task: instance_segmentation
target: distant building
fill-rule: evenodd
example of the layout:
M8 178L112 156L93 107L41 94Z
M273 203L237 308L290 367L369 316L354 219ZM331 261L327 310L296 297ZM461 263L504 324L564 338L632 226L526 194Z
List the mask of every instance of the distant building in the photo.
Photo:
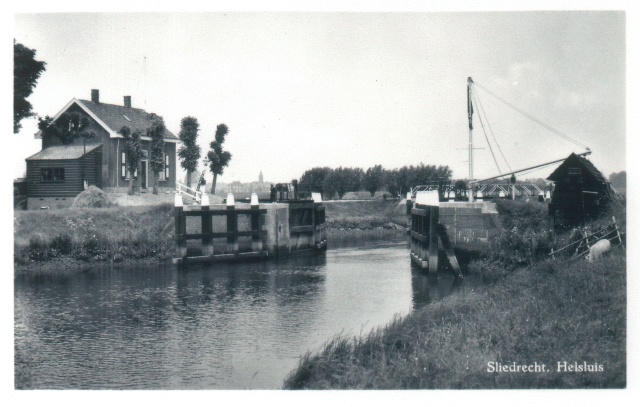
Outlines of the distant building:
M54 123L65 113L77 113L88 118L90 122L90 129L96 132L96 137L89 140L83 146L83 139L76 139L72 144L64 145L55 137L43 137L42 132L36 133L36 138L42 139L42 150L27 159L27 207L31 209L43 207L58 208L70 206L74 197L84 190L83 176L88 185L94 185L108 192L123 192L127 190L128 182L128 173L126 169L126 147L123 137L119 132L123 126L129 127L131 131L140 130L144 132L150 125L149 115L145 110L131 107L131 96L125 96L123 105L108 104L100 102L98 89L91 91L91 100L81 100L74 98L54 116ZM175 190L176 172L176 145L180 140L167 129L164 134L165 146L165 170L160 173L159 189ZM149 187L153 179L149 167L150 138L143 136L141 142L143 157L134 178L139 178L143 190Z
M239 181L234 181L228 184L220 183L216 193L224 197L227 193L232 193L244 196L248 196L252 193L262 194L269 193L271 184L263 181L263 174L260 170L258 182L243 183Z
M587 159L572 153L547 179L555 183L549 206L549 212L556 224L567 226L576 226L601 215L611 203L617 202L618 198L615 192L600 171Z

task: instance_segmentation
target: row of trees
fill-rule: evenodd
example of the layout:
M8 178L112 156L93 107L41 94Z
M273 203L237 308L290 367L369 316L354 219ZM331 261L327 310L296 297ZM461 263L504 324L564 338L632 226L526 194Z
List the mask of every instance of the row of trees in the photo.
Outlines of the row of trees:
M358 168L339 167L335 169L327 167L316 167L304 172L299 181L299 190L305 192L320 192L330 199L336 196L341 199L346 192L364 190L369 192L372 196L378 191L384 188L393 196L405 194L411 187L442 179L449 179L452 173L448 166L442 166L426 165L422 163L416 166L405 166L387 171L380 165L376 165L365 170Z

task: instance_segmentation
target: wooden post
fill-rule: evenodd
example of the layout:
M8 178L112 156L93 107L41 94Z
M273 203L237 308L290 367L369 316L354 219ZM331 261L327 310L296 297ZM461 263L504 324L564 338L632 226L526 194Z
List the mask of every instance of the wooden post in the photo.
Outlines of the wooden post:
M429 273L437 273L438 267L438 233L437 228L439 220L439 206L429 206L430 209L429 214L429 257L428 261L429 265Z
M177 258L186 258L187 254L186 240L185 236L186 232L186 218L184 214L184 210L182 198L181 194L176 194L174 207L175 227L176 253Z
M208 234L208 236L202 236L202 256L213 256L213 240L211 235L212 231L212 216L210 212L208 212L210 208L209 205L209 199L207 194L203 193L201 200L201 210L206 211L201 217L201 233L204 235Z
M312 237L312 248L319 248L320 244L320 234L316 227L318 223L319 217L318 209L319 205L314 202L314 203L312 211L312 224L313 228Z
M463 278L460 267L454 252L447 233L446 227L442 224L438 224L438 233L444 249L446 253L454 275L457 278Z
M612 216L613 225L614 225L619 243L623 250L626 250L623 244L619 230L619 228L616 221L615 216Z
M228 235L227 238L227 252L231 254L237 254L239 250L238 248L237 233L237 214L235 210L235 203L234 199L233 194L229 193L227 197L227 231Z
M259 202L258 197L256 193L252 193L251 198L251 229L254 233L260 231L260 221ZM252 234L252 251L257 252L262 251L262 245L261 236L258 234Z
M407 192L406 202L406 206L407 226L407 234L410 234L412 230L412 215L411 210L413 207L413 203L411 197L411 192L409 192L408 194Z
M421 262L421 267L424 268L429 267L428 259L429 257L429 222L430 212L431 208L428 206L420 208L425 210L425 216L418 217L419 233L423 239L419 243L419 249L418 256Z

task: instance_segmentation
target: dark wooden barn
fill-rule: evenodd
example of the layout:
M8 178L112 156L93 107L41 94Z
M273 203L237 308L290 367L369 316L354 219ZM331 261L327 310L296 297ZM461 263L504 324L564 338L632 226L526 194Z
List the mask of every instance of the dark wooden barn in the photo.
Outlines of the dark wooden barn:
M580 225L601 215L612 203L617 201L615 192L600 171L587 159L572 153L547 179L554 182L554 187L549 208L549 213L556 226L564 226L568 227Z

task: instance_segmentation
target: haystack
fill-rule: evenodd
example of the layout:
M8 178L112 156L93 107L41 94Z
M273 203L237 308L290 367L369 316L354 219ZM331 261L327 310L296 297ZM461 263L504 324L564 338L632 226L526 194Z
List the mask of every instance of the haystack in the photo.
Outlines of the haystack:
M71 208L105 208L114 206L115 204L107 194L99 188L95 186L90 186L75 198Z

